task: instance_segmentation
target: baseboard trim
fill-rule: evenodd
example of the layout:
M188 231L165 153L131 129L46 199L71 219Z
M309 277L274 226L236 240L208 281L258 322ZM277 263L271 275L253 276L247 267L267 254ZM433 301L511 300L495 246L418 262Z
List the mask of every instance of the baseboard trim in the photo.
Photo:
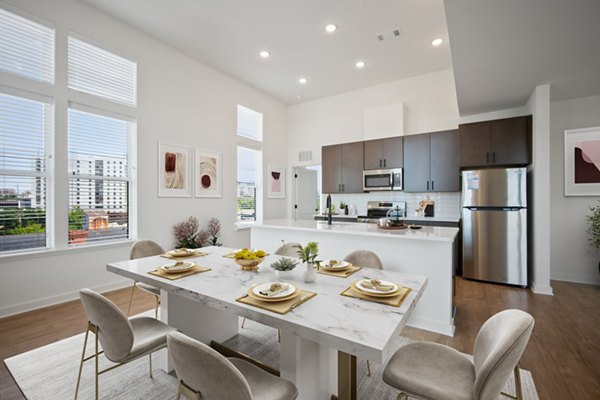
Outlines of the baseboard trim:
M413 314L408 320L407 325L412 327L429 331L441 334L452 337L454 336L455 328L453 319L450 324L446 324L440 321L421 317L417 316Z
M548 295L552 296L554 295L552 287L549 285L539 285L532 281L531 290L536 294Z
M79 298L79 290L54 296L51 296L27 302L0 308L0 318L3 318L22 313L63 303L74 300ZM131 280L124 279L117 281L92 287L90 289L101 293L123 288L132 285Z
M586 284L596 285L600 285L600 274L595 276L585 275L578 275L559 273L554 273L551 275L551 279L554 280L568 282Z

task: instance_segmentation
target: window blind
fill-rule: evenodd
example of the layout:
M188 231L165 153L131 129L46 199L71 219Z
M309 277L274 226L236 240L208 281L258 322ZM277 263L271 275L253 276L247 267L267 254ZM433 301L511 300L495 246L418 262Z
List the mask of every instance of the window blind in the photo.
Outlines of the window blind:
M237 134L249 138L260 141L262 141L263 131L263 114L238 104L237 109Z
M48 103L0 93L0 252L41 247L46 247L46 194L47 184L46 149L52 127L52 105Z
M128 226L129 202L129 137L133 129L132 122L125 120L70 108L68 112L68 161L69 183L69 244L75 244L127 238L129 233ZM86 234L80 231L88 232L85 238L80 237Z
M54 80L54 29L19 16L4 9L0 8L0 69L23 77L53 84Z
M136 104L137 63L129 60L72 36L68 37L68 84L69 88L132 106Z

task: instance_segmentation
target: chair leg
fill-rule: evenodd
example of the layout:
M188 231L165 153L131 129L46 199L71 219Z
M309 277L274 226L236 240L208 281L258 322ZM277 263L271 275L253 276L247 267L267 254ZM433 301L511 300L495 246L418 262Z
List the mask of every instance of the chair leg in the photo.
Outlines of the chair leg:
M128 316L130 315L130 311L132 306L132 303L136 286L137 281L134 281L133 286L132 284L132 289L131 293L130 300L128 308L126 315Z
M150 354L152 353L148 354L149 360L149 376L152 380L153 379L152 368L152 354Z
M242 330L244 327L244 323L245 325L246 318L243 318L241 326Z
M98 338L98 331L99 330L95 329L95 380L95 399L98 400L99 398L99 358L98 347L99 349L98 343L99 339Z
M85 352L86 350L89 332L89 329L86 329L86 332L84 341L82 354L78 373L76 388L74 399L75 400L77 400L78 395L78 391L80 384L81 377L83 364L85 356Z
M368 359L367 362L367 376L371 377L372 376L371 371L370 361Z
M522 400L523 398L522 388L520 374L519 365L517 364L514 369L515 383L516 396L517 400Z
M176 400L180 400L181 396L181 384L180 384L177 389L176 396Z
M403 393L399 393L399 396L398 394L397 400L408 400L408 396L404 393L402 392Z
M156 300L155 315L155 319L158 319L158 314L160 303L160 297L158 296L156 296Z

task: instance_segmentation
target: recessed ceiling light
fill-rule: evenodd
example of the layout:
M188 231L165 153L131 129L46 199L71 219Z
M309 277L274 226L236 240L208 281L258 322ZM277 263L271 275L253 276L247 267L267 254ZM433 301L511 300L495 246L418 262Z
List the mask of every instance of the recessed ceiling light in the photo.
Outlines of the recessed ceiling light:
M269 58L271 54L269 51L263 50L264 51L260 51L260 53L259 53L262 58Z
M365 61L360 60L355 63L356 68L357 68L361 69L365 67L366 64Z
M439 38L435 38L437 39L432 40L431 44L436 47L441 45L443 43L443 39Z
M332 33L336 31L337 30L337 26L334 24L329 24L327 25L326 25L325 29L328 33Z
M307 83L308 82L307 78L301 77L303 78L300 78L299 77L298 82L303 85Z

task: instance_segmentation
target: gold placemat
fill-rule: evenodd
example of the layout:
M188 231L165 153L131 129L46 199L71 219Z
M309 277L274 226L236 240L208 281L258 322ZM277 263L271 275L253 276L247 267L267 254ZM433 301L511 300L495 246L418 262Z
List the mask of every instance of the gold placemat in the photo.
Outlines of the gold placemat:
M190 270L182 273L176 274L164 272L159 266L155 270L147 272L150 274L165 278L170 280L174 280L193 275L209 271L212 269L210 268L204 267L194 264L194 267Z
M328 275L345 278L350 276L358 271L362 269L362 267L353 266L351 263L350 266L344 270L334 271L326 269L327 268L319 267L316 271L321 274Z
M169 254L168 253L162 254L161 253L161 257L162 257L175 260L185 260L185 259L208 255L208 253L205 253L200 251L196 251L196 252L189 254L191 255L177 257Z
M396 307L399 307L408 294L411 290L411 288L405 287L400 287L398 295L391 297L377 297L369 296L351 287L349 287L341 293L341 295L374 302L388 305Z
M302 290L300 290L301 294L290 299L278 302L267 302L256 299L247 294L236 299L236 301L270 311L283 315L317 295L316 293Z

